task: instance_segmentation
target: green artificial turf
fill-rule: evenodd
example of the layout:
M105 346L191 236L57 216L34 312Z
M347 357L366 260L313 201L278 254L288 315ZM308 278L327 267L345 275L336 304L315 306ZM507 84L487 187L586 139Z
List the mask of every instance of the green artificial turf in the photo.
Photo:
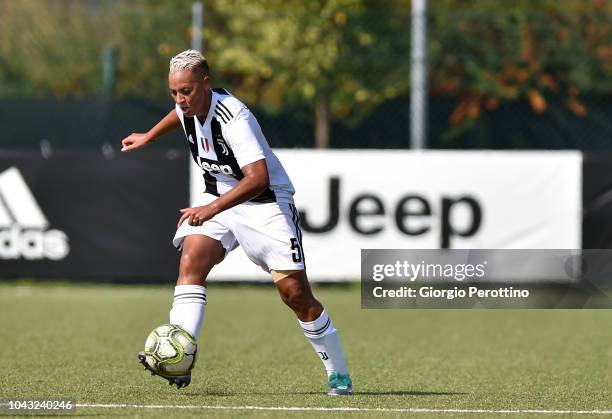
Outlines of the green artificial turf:
M142 370L135 357L150 330L166 321L174 287L144 286L8 283L0 283L0 357L3 367L0 376L0 399L71 399L80 404L185 405L196 408L78 407L76 414L106 416L279 417L389 417L410 415L416 417L496 417L502 413L482 412L295 411L208 409L204 406L306 407L311 408L334 407L404 409L475 409L612 410L612 310L361 310L358 287L315 287L315 293L327 309L343 340L356 392L353 397L333 398L325 394L326 376L321 363L303 335L292 312L282 304L273 286L210 285L205 323L200 339L199 358L190 387L179 390ZM513 414L518 417L543 415Z

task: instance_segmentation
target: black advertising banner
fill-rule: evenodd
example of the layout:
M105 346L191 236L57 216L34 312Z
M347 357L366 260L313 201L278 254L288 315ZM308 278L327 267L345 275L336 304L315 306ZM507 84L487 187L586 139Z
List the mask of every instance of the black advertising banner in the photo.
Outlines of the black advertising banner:
M582 249L605 249L612 248L612 193L610 187L612 183L612 154L605 153L601 154L591 153L583 153L582 202L583 206L582 235Z
M38 152L0 152L0 278L21 277L38 277L118 281L161 282L174 282L178 267L178 254L171 242L179 215L179 209L189 204L189 172L187 156L184 152L143 150L135 153L105 155L99 152L58 152L44 159Z

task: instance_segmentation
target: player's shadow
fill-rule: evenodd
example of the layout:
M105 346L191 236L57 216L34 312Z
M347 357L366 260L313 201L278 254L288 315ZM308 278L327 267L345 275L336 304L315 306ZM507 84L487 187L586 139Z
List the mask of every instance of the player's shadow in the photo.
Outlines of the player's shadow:
M208 391L198 392L184 393L185 395L192 396L205 396L228 397L242 395L277 395L281 394L292 395L320 395L325 393L321 391L293 392L290 391L286 392L235 392L219 390L206 390ZM405 390L397 390L395 391L355 391L353 395L360 396L358 395L399 396L455 396L466 395L469 393L461 392L443 392L427 391Z
M353 395L383 395L406 396L449 396L466 395L469 393L461 392L445 392L423 391L407 390L403 391L355 391Z

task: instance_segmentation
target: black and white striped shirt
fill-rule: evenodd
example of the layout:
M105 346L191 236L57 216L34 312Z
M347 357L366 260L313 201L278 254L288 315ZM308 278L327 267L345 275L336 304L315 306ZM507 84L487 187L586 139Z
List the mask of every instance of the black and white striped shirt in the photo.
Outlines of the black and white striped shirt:
M179 106L175 108L183 126L189 147L195 161L204 172L206 192L219 196L235 187L244 176L241 169L248 164L265 159L269 173L270 187L250 202L266 202L293 203L294 188L282 165L269 146L255 117L245 105L226 90L217 88L212 91L211 106L205 121L202 125L197 117L185 117Z

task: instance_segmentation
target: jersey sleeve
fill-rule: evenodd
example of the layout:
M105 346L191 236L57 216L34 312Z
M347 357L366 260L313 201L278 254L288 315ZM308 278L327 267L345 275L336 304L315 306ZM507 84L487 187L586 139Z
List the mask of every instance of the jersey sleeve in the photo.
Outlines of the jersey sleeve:
M264 152L258 139L258 135L261 136L261 130L255 118L247 108L242 108L238 114L225 128L226 140L233 152L239 167L242 168L247 165L265 158Z

